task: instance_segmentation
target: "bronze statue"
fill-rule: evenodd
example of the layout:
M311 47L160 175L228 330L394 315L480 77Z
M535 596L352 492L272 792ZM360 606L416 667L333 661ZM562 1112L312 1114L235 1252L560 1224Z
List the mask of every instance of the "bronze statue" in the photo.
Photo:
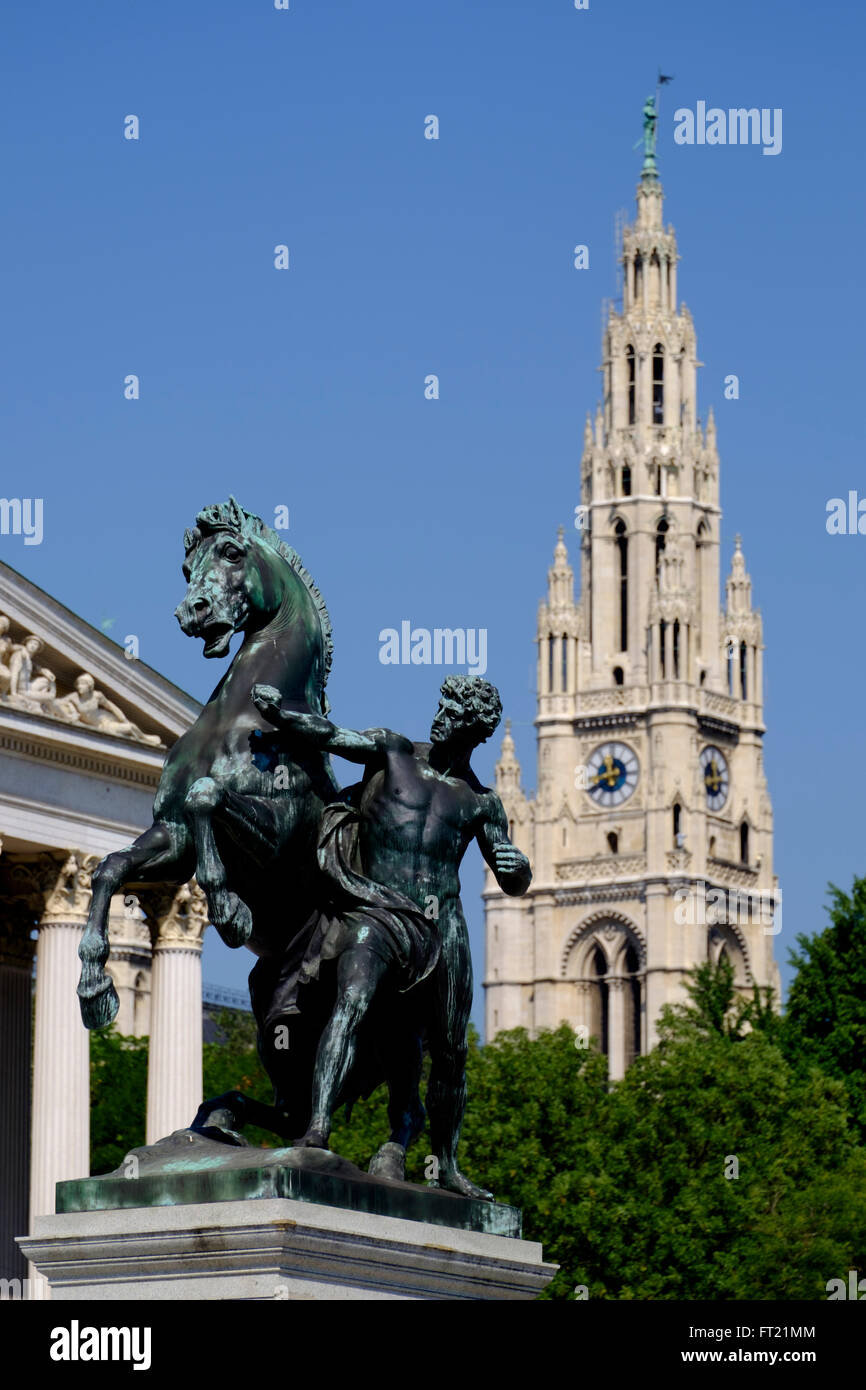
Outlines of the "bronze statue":
M419 1088L424 1046L432 1055L427 1100L439 1185L469 1197L491 1197L459 1172L457 1146L465 1103L466 1032L473 989L468 938L459 898L458 866L474 837L504 892L522 894L530 883L529 862L508 840L506 816L496 794L479 783L470 766L471 751L494 731L502 711L496 688L478 677L448 677L428 743L418 744L384 729L356 733L331 724L324 689L332 658L331 626L322 597L292 547L233 499L202 509L184 540L187 594L175 613L185 634L203 639L206 658L226 656L233 633L243 632L243 643L196 721L168 752L154 803L154 824L129 847L106 857L94 872L91 912L79 951L83 965L78 990L83 1020L92 1029L114 1019L119 1001L108 974L108 908L112 895L126 885L187 882L194 874L207 899L209 919L229 947L247 946L258 958L249 980L261 1057L275 1089L271 1107L234 1092L204 1102L190 1128L223 1142L244 1143L238 1131L252 1121L305 1148L326 1148L335 1107L388 1082L391 1135L370 1166L378 1176L402 1178L406 1147L425 1124ZM365 766L362 783L341 794L330 764L331 751Z

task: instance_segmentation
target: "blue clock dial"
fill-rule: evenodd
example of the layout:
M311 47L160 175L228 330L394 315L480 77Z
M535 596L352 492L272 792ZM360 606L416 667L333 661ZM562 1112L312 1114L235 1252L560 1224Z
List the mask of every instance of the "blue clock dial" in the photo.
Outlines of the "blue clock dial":
M635 754L628 746L616 741L599 746L591 755L587 767L587 781L586 790L598 805L609 807L620 805L631 795L638 783L639 765Z
M709 808L714 811L720 810L727 800L730 783L728 764L723 754L717 747L707 746L700 755L700 765Z

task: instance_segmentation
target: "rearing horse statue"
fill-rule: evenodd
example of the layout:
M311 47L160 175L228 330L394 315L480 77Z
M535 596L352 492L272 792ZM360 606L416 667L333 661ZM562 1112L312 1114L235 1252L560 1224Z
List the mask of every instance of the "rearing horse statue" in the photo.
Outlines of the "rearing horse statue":
M207 659L226 656L234 632L245 634L239 650L193 726L175 742L166 759L154 803L152 825L127 848L108 855L94 871L91 912L79 949L82 966L78 992L84 1025L91 1029L111 1024L118 1010L118 996L105 967L109 955L108 914L111 896L129 883L186 882L194 875L206 895L210 921L229 947L246 946L264 961L279 958L316 907L316 843L321 810L339 791L326 753L287 752L250 696L255 684L275 685L286 708L322 715L328 709L324 691L332 656L331 625L325 604L296 552L258 517L246 512L234 499L203 509L184 538L187 594L175 612L185 635L202 638ZM304 1103L304 1081L299 1074L298 1106Z

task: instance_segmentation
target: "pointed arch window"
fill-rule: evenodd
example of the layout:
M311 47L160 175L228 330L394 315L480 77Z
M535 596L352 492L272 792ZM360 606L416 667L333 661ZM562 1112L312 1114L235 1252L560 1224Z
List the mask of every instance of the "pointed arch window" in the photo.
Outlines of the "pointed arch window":
M561 688L563 692L567 692L568 688L568 639L567 635L563 634L561 640Z
M600 1049L604 1055L609 1055L609 992L606 978L607 966L605 957L600 947L596 946L592 958L590 968L594 977L591 983L591 1012L590 1033L599 1040Z
M548 639L548 692L553 694L554 688L555 650L555 638L551 635Z
M620 634L619 651L627 651L628 623L628 541L625 523L621 520L616 523L615 530L616 543L619 559L619 586L620 590L619 617Z
M669 529L669 522L663 517L659 522L656 529L655 550L655 571L656 579L658 582L660 567L660 558L666 547L666 540Z
M635 352L633 346L629 345L626 349L627 385L628 403L628 423L633 426L636 422L636 365Z
M673 622L672 643L673 676L675 680L680 678L680 623L678 618Z
M606 835L609 852L614 855L618 853L618 834L615 832L610 832Z
M613 676L615 685L622 686L624 682L624 676L623 669L620 665L613 668Z
M743 821L740 826L740 862L744 864L749 864L749 827L747 822Z
M676 802L672 809L672 822L673 842L675 847L680 848L680 839L682 832L682 809L680 803Z
M748 698L747 691L747 647L744 641L740 643L739 656L740 678L741 697L744 701Z
M624 464L622 470L621 478L622 494L625 498L631 496L632 484L632 478L630 465Z
M664 425L664 347L658 342L653 349L652 370L652 424L657 425Z
M696 566L695 570L696 584L696 608L697 622L696 645L697 654L701 656L701 636L703 621L704 586L705 582L704 570L709 553L708 546L708 532L705 522L701 521L697 529L696 542ZM711 591L710 585L707 592Z

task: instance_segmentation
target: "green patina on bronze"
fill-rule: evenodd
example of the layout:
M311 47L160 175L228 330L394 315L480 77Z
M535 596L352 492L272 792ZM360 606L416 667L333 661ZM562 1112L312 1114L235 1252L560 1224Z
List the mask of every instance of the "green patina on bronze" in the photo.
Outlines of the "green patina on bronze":
M521 1214L515 1207L463 1198L443 1190L372 1177L328 1150L288 1148L269 1150L230 1147L181 1130L158 1144L132 1152L121 1169L107 1176L58 1183L56 1191L57 1213L185 1205L202 1203L279 1198L515 1238L521 1237ZM135 1160L141 1162L140 1176L127 1176ZM195 1155L185 1159L183 1151L189 1144Z
M253 1166L272 1195L279 1184L334 1187L338 1177L327 1147L334 1109L388 1084L390 1133L365 1175L356 1169L341 1176L350 1206L357 1185L378 1210L420 1209L449 1194L442 1211L456 1212L452 1193L474 1205L493 1196L459 1171L457 1150L466 1099L466 1036L472 997L470 946L460 900L459 865L474 839L503 892L522 895L532 878L528 859L510 843L505 812L495 792L480 783L470 764L471 753L497 728L502 707L496 687L476 676L446 677L426 743L383 728L358 732L329 722L324 689L333 651L326 605L298 556L275 532L233 500L202 509L184 540L187 594L175 613L185 634L203 639L206 658L225 657L234 632L244 641L192 728L175 743L166 759L154 804L154 824L128 848L108 856L93 874L93 902L81 947L80 1004L87 1028L112 1022L119 1002L108 972L108 904L120 888L150 881L184 883L195 875L207 899L210 920L229 947L248 947L258 958L249 980L260 1054L275 1088L272 1107L233 1091L205 1101L184 1137L243 1149L243 1125L261 1124L295 1146ZM249 1161L166 1153L163 1142L136 1153L137 1198L172 1190L159 1184L256 1184ZM419 1092L424 1049L432 1060L426 1098L438 1195L403 1183L406 1147L422 1132L427 1116ZM341 792L331 769L331 753L361 765L361 780ZM70 1185L77 1192L116 1191L117 1178ZM316 1157L304 1164L303 1153L328 1155L327 1174Z

